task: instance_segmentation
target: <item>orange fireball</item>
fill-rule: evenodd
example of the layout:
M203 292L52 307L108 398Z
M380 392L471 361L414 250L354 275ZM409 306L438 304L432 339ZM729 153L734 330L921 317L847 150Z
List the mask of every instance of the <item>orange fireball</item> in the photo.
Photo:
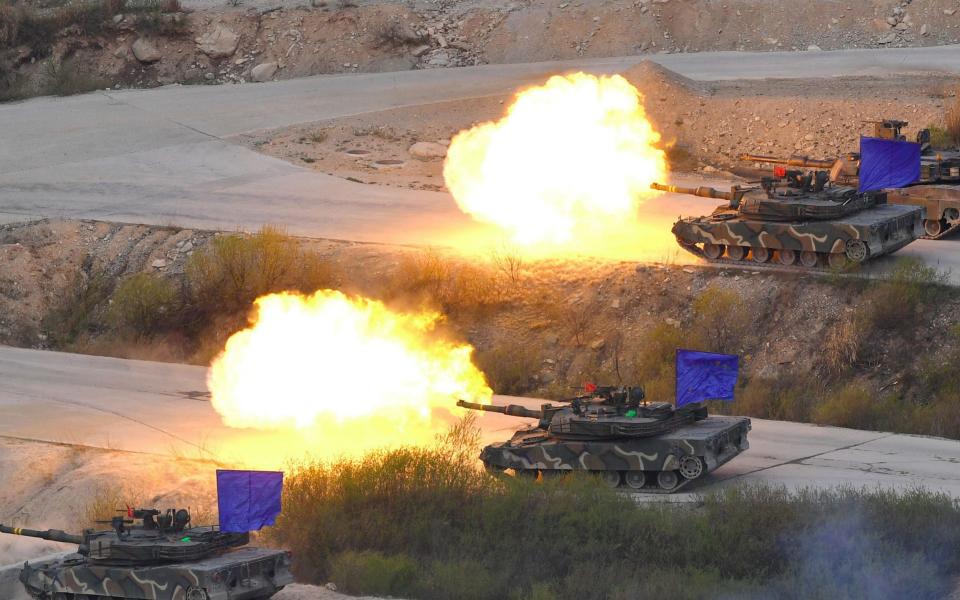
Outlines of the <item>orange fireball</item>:
M461 209L479 221L496 224L508 232L514 242L525 247L541 244L566 245L577 236L586 235L601 239L638 223L637 210L642 201L651 196L650 183L664 180L667 169L665 152L658 146L661 138L646 116L641 93L621 76L601 77L579 73L567 76L554 76L541 86L529 88L519 93L503 118L462 131L453 138L444 167L445 182Z
M394 312L378 301L349 297L338 291L322 290L310 296L288 293L266 295L256 300L256 310L249 327L231 336L223 352L213 361L207 376L213 405L225 424L231 427L298 431L296 437L313 440L312 453L319 456L356 455L375 448L425 443L444 430L458 398L489 404L492 393L483 375L471 362L472 346L446 340L435 331L441 316L432 312L412 313Z

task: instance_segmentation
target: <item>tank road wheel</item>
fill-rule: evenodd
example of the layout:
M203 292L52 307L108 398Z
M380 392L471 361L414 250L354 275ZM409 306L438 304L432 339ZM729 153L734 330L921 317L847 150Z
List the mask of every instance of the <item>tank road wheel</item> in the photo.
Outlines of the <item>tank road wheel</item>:
M763 247L753 248L751 257L754 262L761 263L766 263L770 261L772 253L768 248Z
M680 460L680 474L685 478L691 480L698 478L704 473L705 469L703 460L696 456L687 456Z
M829 266L833 269L840 270L845 268L848 266L849 262L845 253L830 253L827 258Z
M201 588L192 587L187 591L186 600L208 600L209 596L207 595L206 591Z
M739 246L727 246L727 254L730 259L737 261L743 260L747 253L747 249L743 247Z
M667 491L674 489L678 485L679 481L676 471L660 471L657 477L657 482L660 488Z
M715 260L721 257L725 249L723 245L710 243L706 243L704 246L704 254L708 259Z
M845 255L848 260L854 263L861 263L867 260L869 253L869 249L866 244L866 243L861 240L849 240L846 245Z
M795 250L789 249L782 249L777 252L777 261L782 265L790 266L796 263L797 259L797 254Z
M946 227L946 224L944 220L932 220L928 219L923 221L924 230L927 236L932 237L936 237L942 234Z
M818 263L818 253L811 251L802 251L800 254L800 262L804 267L811 268L816 267Z
M639 490L643 488L646 482L646 477L644 471L627 471L624 475L625 482L630 488Z
M598 476L602 483L608 487L615 488L619 486L621 482L621 473L618 471L600 471Z

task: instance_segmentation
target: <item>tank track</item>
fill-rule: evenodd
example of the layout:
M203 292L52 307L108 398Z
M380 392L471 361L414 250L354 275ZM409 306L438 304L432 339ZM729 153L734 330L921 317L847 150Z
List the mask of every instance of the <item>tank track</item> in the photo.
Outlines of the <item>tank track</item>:
M656 475L657 471L644 471L647 480L646 484L641 488L634 488L626 484L623 474L627 472L621 472L620 483L616 486L611 486L611 489L630 493L641 494L671 494L675 493L695 480L683 477L679 471L675 471L678 482L673 488L669 489L661 488L656 482ZM572 470L560 469L537 469L527 471L536 471L539 476L560 477L573 472ZM530 477L534 476L529 472L525 472L523 476Z
M783 272L789 272L808 273L812 272L831 273L835 271L822 260L818 260L818 265L814 267L807 267L799 264L787 265L772 261L773 260L763 263L747 259L741 260L736 260L728 258L724 256L714 259L707 257L703 251L695 245L684 244L678 240L679 246L686 251L696 256L709 263L741 268L752 268Z

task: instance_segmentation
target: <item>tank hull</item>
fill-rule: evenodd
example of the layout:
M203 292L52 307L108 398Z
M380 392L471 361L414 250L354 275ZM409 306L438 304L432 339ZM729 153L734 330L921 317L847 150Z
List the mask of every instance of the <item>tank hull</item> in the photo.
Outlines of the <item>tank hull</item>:
M19 578L30 595L39 600L51 600L78 595L85 600L117 599L158 600L257 600L269 598L294 580L289 568L289 556L283 551L258 548L240 548L221 555L187 563L131 567L94 564L78 553L57 559L25 564Z
M674 224L672 231L683 248L711 260L728 260L750 262L764 262L773 261L810 267L863 262L898 250L923 235L923 208L915 206L885 204L834 220L825 221L781 222L755 220L738 216L730 219L726 214L682 219ZM811 258L801 262L799 258L802 253Z
M911 187L889 190L888 195L889 202L897 204L910 205L920 207L925 210L924 230L924 237L931 239L938 239L944 237L960 228L960 185L936 184L919 184Z
M716 469L750 447L746 437L751 427L749 418L713 416L683 426L664 434L646 438L578 441L558 439L542 429L534 429L519 432L509 441L489 445L482 450L480 458L489 469L497 470L512 469L519 474L537 474L548 475L576 471L585 471L599 474L614 473L619 475L618 484L632 487L638 491L663 492L674 492L690 481ZM662 472L674 472L677 476L676 486L664 486L659 479ZM641 479L636 473L646 474L642 485L637 485ZM695 465L693 459L699 459L699 466ZM608 481L614 483L612 476Z

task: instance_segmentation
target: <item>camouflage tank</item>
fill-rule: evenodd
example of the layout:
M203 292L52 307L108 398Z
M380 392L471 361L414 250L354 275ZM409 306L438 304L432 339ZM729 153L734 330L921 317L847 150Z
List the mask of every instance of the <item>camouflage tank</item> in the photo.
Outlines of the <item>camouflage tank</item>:
M855 188L829 185L827 173L823 171L797 175L791 179L764 178L758 188L733 187L727 193L708 187L687 188L654 183L651 187L656 190L727 200L708 216L679 219L671 229L682 248L711 262L751 262L761 264L773 261L783 266L798 265L809 269L827 266L840 268L865 262L900 249L922 235L922 208L889 204L884 192L858 193Z
M960 152L934 150L930 143L931 136L929 129L921 129L916 136L916 143L921 144L920 173L919 179L911 186L886 190L888 203L922 207L925 211L923 223L924 233L922 237L929 239L940 239L960 228ZM851 151L833 160L815 159L804 156L793 156L786 158L761 155L743 154L739 158L743 161L778 165L782 167L777 176L789 178L797 172L785 168L792 167L829 170L829 181L857 186L861 154ZM909 124L905 121L886 119L874 122L874 137L905 141L907 137L901 134L901 129Z
M510 440L489 445L482 449L480 459L490 472L502 472L510 468L517 476L545 477L577 471L592 472L610 487L625 486L636 491L656 493L672 493L724 464L749 448L747 435L751 428L750 418L708 416L706 408L699 404L688 405L678 409L667 403L642 403L641 388L600 388L594 395L575 399L562 405L545 404L537 411L517 405L497 406L458 401L461 407L539 420L536 426L516 432Z
M110 600L133 599L168 600L257 600L270 598L286 585L293 582L289 555L286 551L244 547L249 541L249 533L227 533L210 526L190 526L191 517L187 510L168 510L163 514L157 509L137 509L127 514L141 523L128 528L135 520L121 516L111 520L112 529L100 531L87 530L80 536L57 530L40 531L0 525L0 533L33 537L78 545L78 552L60 557L24 564L19 576L29 595L39 600Z

